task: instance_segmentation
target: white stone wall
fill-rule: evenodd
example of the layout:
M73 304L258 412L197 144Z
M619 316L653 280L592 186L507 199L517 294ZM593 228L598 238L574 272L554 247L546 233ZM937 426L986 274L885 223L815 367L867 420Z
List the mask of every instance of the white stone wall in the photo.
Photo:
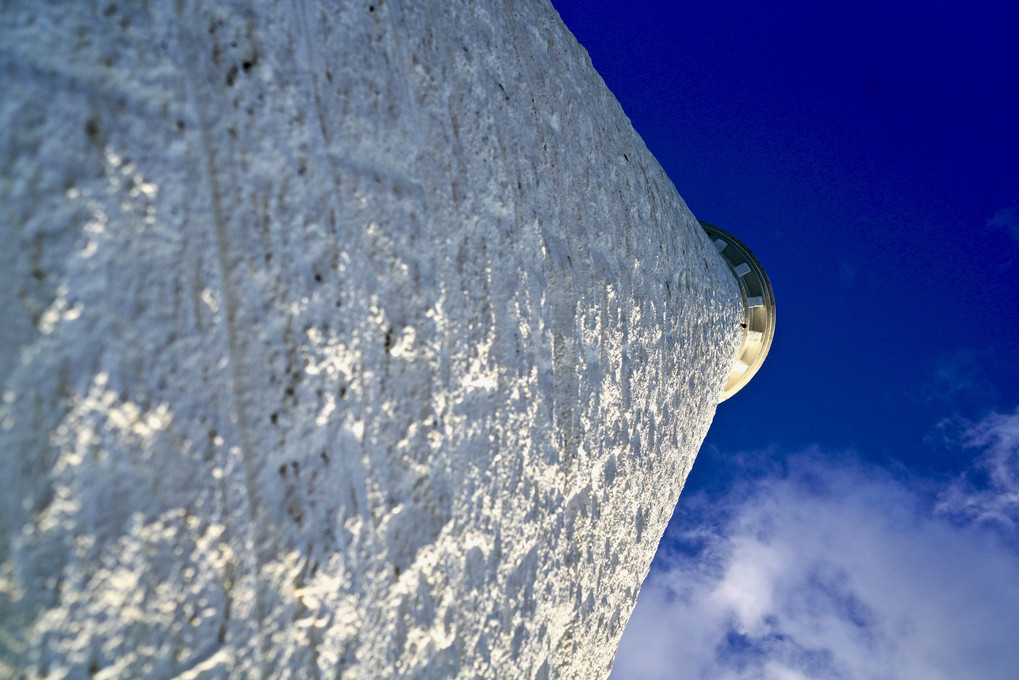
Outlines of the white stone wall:
M65 678L600 678L606 675L641 582L708 425L737 344L738 292L724 264L548 2L536 0L302 2L112 1L98 2L11 2L0 6L0 676Z

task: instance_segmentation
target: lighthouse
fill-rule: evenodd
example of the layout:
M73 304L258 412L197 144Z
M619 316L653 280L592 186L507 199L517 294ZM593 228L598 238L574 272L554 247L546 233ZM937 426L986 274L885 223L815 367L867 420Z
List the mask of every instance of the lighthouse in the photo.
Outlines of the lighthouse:
M24 2L3 8L0 296L5 315L0 345L0 674L172 678L604 678L670 515L719 401L756 370L770 340L767 278L734 238L700 226L548 1L247 3L154 1L149 3L75 3L52 12Z

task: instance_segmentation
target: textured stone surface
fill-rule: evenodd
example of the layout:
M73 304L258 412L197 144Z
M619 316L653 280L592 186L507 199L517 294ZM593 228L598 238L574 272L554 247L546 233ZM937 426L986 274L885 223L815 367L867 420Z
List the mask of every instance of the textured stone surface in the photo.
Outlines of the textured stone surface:
M153 2L6 3L0 9L0 295L4 315L0 338L0 675L60 677L604 678L662 532L708 426L737 341L738 295L730 274L580 48L545 1Z

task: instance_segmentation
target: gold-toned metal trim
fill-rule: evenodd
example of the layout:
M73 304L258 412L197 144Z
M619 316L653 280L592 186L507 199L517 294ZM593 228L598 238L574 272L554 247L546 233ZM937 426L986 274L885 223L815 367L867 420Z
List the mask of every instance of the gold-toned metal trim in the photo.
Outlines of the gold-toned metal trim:
M715 225L701 221L701 226L715 244L716 249L729 267L738 283L744 308L744 319L741 325L743 339L735 358L727 381L719 401L724 401L736 393L752 379L763 363L770 349L774 336L776 317L774 292L762 265L748 248L731 234Z

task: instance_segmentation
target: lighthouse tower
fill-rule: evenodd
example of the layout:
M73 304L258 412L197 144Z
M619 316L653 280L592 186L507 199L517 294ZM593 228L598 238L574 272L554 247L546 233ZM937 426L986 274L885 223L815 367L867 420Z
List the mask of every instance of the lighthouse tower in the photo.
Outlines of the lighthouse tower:
M0 676L203 678L604 678L657 545L718 403L764 357L768 325L757 325L763 273L731 237L700 226L548 2L366 0L306 3L153 0L147 3L12 3L0 9L0 214L0 452Z

